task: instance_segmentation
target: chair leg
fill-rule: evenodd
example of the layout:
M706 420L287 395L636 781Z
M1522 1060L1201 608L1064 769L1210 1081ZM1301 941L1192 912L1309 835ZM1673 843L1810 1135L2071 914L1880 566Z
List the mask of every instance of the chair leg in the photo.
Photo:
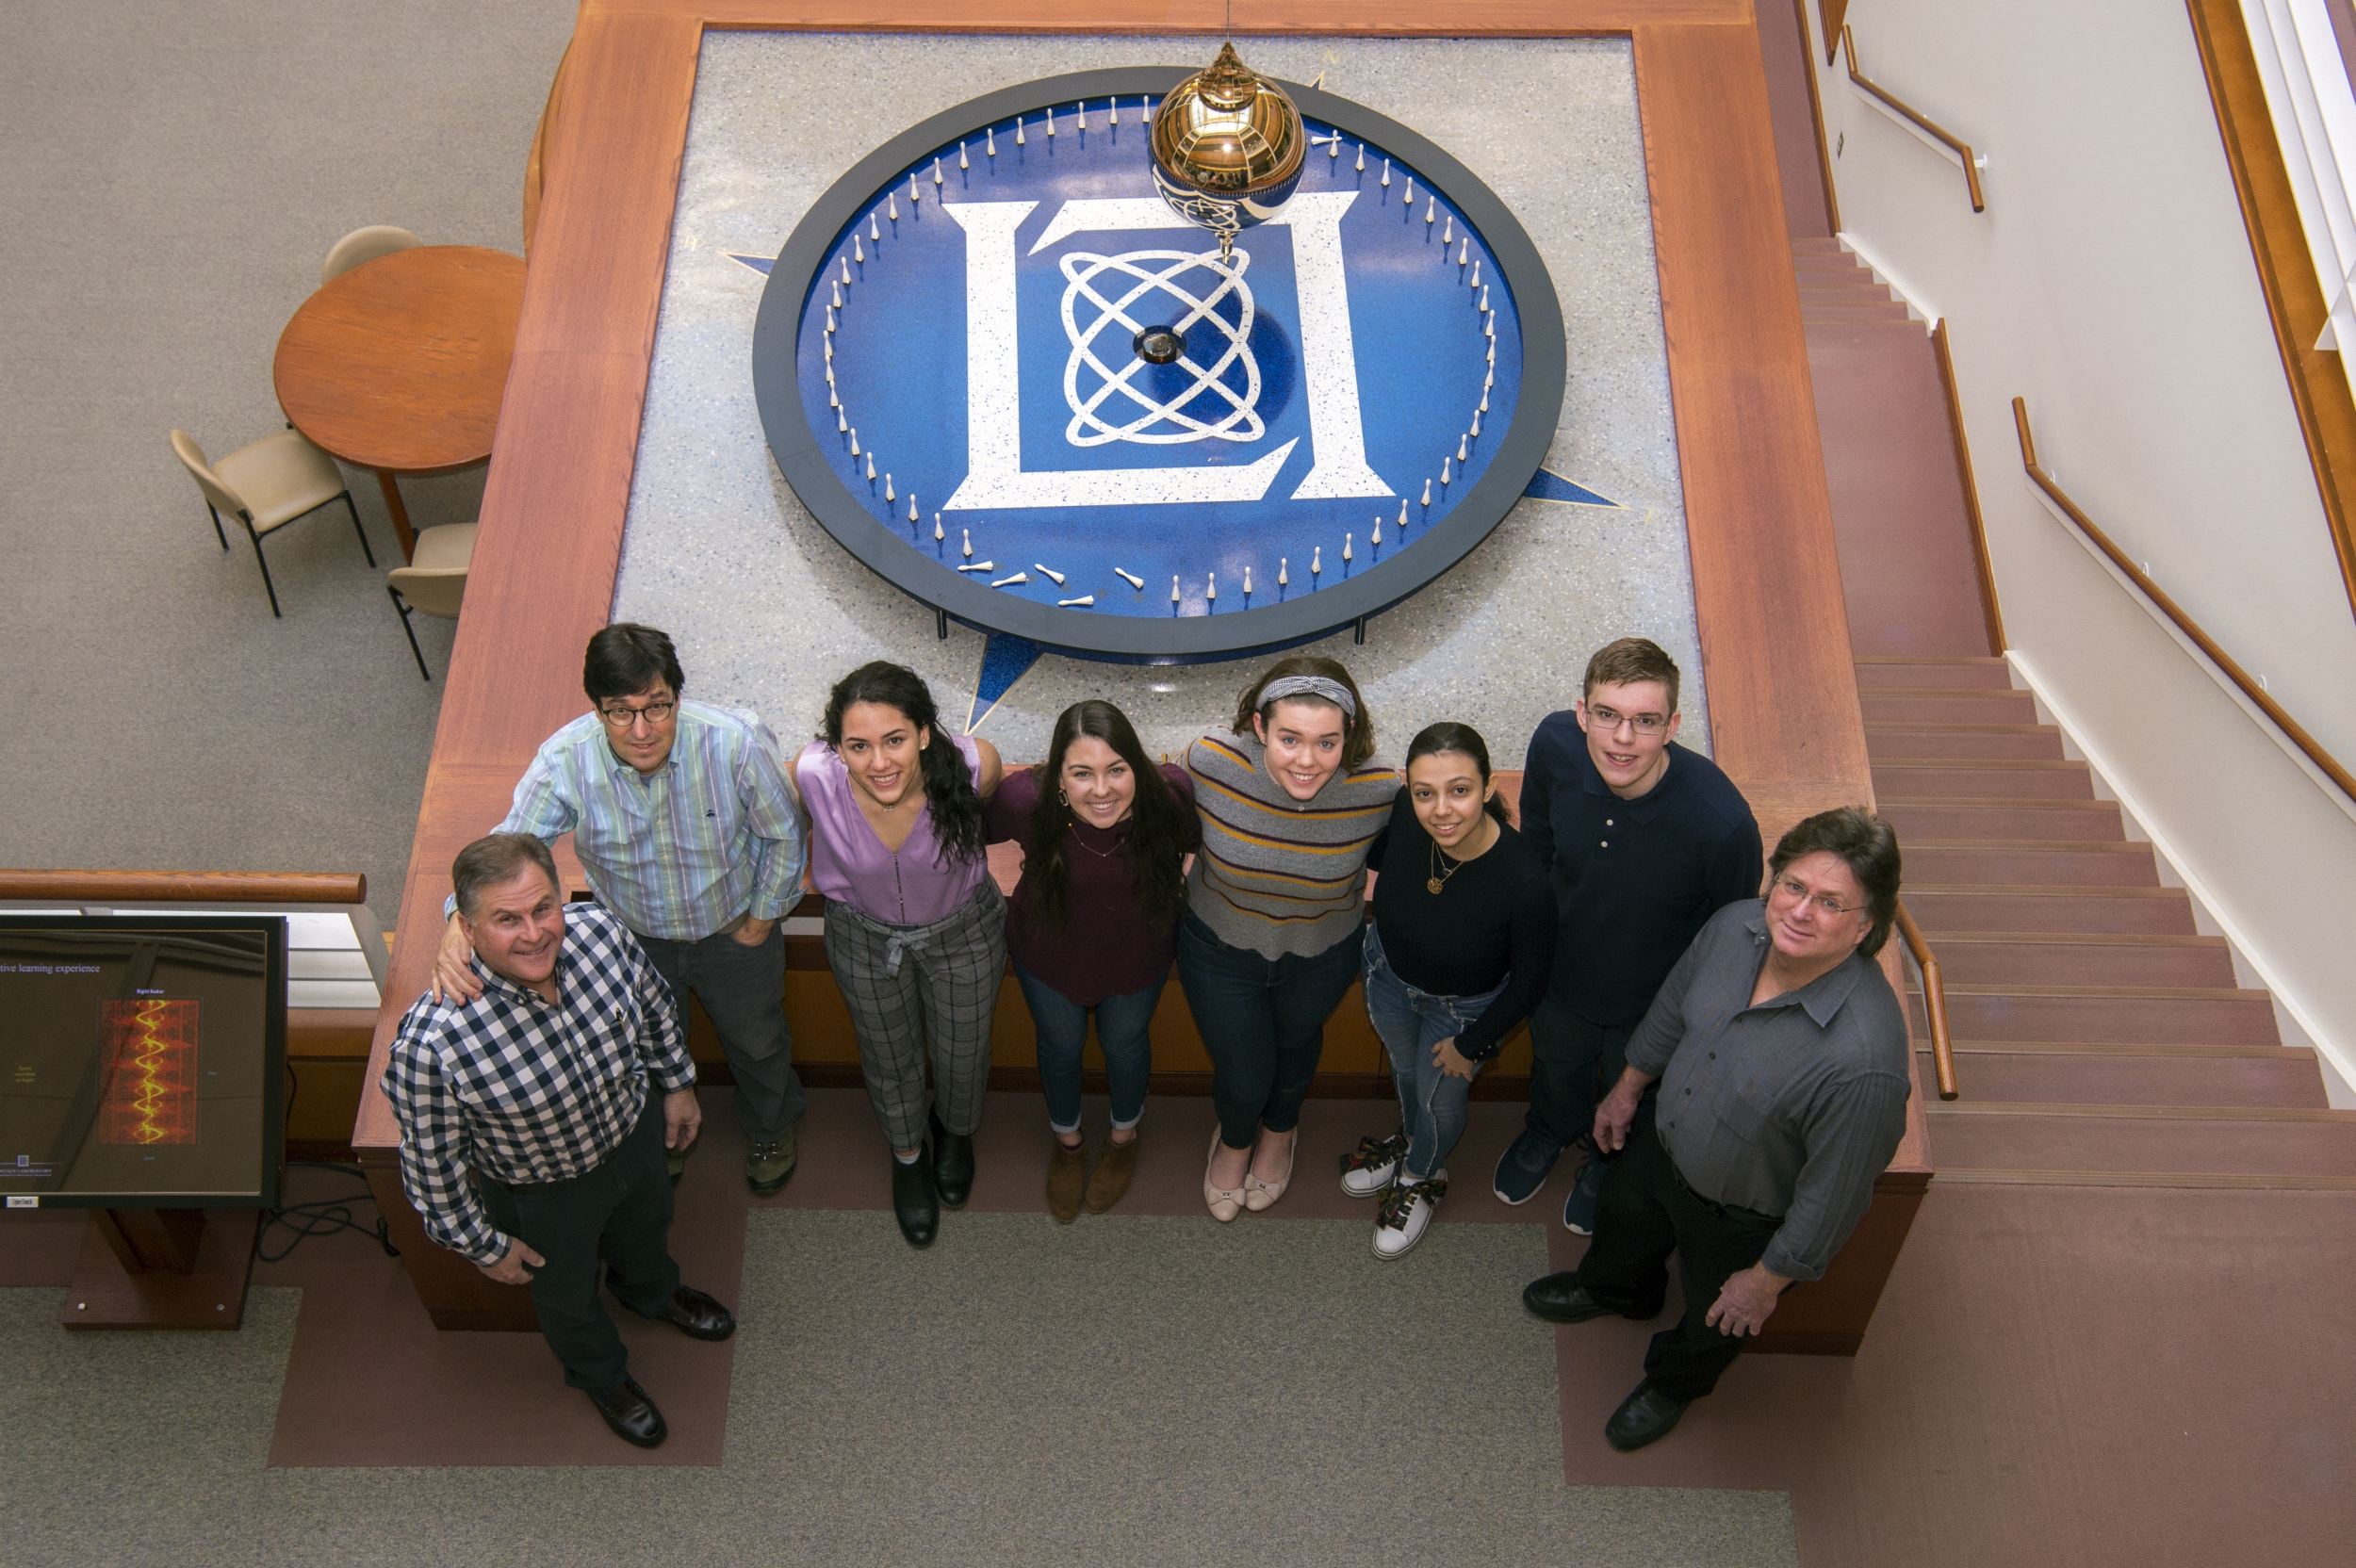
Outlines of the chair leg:
M221 547L225 552L228 548L223 529L216 508L208 500L207 505L208 514L211 517Z
M259 537L253 528L250 516L242 516L253 543L270 599L274 617L283 619L283 612L275 596L274 586L269 571Z
M364 550L368 565L374 566L373 556L356 511L356 506L348 488L340 498L345 501Z
M412 611L395 586L387 583L387 592L401 618L404 632L407 636L422 678L430 683L431 676L414 634L411 620Z

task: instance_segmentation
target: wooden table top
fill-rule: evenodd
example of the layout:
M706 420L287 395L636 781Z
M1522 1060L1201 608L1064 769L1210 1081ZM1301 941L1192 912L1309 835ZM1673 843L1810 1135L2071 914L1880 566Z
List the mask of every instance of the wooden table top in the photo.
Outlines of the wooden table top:
M527 269L519 256L477 247L433 246L394 253L352 269L323 286L297 311L279 339L273 368L275 390L286 416L305 437L341 459L384 472L434 473L467 466L489 457L514 350Z

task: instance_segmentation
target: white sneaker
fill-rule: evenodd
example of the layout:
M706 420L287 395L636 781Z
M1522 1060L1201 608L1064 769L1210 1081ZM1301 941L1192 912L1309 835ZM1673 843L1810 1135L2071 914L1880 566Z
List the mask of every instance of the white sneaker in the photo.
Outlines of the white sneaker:
M1346 1196L1362 1199L1377 1197L1390 1187L1399 1164L1407 1150L1407 1137L1403 1130L1386 1138L1364 1137L1355 1151L1341 1157L1341 1187Z
M1432 1178L1420 1182L1402 1176L1384 1196L1378 1217L1373 1239L1374 1251L1380 1259L1397 1259L1414 1247L1427 1231L1448 1188L1445 1168Z

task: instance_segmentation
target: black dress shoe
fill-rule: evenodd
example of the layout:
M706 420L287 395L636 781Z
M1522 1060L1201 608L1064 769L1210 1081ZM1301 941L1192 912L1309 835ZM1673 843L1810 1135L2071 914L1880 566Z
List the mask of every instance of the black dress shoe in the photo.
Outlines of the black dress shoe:
M1661 1392L1647 1378L1625 1399L1606 1424L1605 1435L1612 1447L1623 1452L1635 1451L1665 1436L1675 1428L1691 1402L1673 1398Z
M691 1337L707 1341L725 1341L734 1333L736 1323L731 1312L708 1294L693 1288L682 1286L676 1290L663 1310L639 1315L671 1323Z
M932 1120L933 1143L933 1173L941 1203L952 1209L963 1208L970 1196L975 1167L972 1135L948 1133L937 1116Z
M1576 1271L1562 1271L1546 1276L1529 1284L1523 1292L1523 1301L1528 1311L1540 1317L1556 1323L1572 1324L1613 1313L1613 1309L1595 1298L1579 1284Z
M939 1219L939 1204L929 1151L921 1151L916 1161L904 1163L893 1157L892 1186L894 1216L905 1238L915 1248L928 1247L936 1237Z
M611 1429L626 1441L644 1449L659 1446L667 1435L667 1427L660 1411L634 1380L626 1380L616 1387L606 1391L587 1391L590 1399Z

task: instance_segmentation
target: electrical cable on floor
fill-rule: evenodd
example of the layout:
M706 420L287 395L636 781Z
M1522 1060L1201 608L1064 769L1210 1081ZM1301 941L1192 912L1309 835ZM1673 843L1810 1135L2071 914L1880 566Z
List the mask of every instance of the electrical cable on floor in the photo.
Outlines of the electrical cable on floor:
M264 1210L264 1222L255 1234L254 1254L258 1262L274 1263L286 1258L303 1239L352 1230L371 1236L390 1258L401 1255L390 1239L387 1224L381 1215L371 1226L364 1223L353 1215L353 1204L375 1202L374 1195L364 1188L361 1192ZM286 1166L335 1170L365 1181L365 1173L356 1166L317 1161L287 1161ZM294 1233L293 1238L280 1250L272 1253L264 1245L272 1227L283 1226Z

